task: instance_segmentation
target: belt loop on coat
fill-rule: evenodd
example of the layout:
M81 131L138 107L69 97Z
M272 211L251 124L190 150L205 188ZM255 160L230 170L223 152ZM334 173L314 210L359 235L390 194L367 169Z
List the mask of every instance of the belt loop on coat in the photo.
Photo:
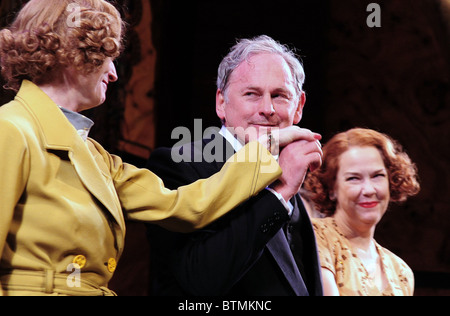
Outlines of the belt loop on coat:
M47 294L52 294L54 289L54 282L55 272L52 270L45 270L44 283L44 292Z

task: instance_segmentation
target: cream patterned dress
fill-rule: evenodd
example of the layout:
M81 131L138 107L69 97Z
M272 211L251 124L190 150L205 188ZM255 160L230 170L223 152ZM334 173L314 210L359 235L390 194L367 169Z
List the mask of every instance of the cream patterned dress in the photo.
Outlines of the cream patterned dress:
M341 296L412 296L414 288L414 279L413 272L403 260L385 248L374 242L381 261L382 269L386 276L388 285L382 290L378 289L373 282L362 262L352 249L350 242L344 235L340 233L335 221L331 216L323 219L312 219L318 245L321 267L329 270L334 274L339 291Z

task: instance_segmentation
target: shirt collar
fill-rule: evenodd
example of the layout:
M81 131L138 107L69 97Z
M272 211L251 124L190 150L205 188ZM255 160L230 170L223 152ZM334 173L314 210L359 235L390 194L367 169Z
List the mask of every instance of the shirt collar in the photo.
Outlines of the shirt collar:
M221 135L230 143L235 151L236 152L243 148L243 144L223 125L219 133Z
M236 152L237 152L245 146L223 125L220 130L219 133L221 135L231 144L235 151ZM294 206L293 205L290 201L285 201L282 195L271 188L267 187L266 189L272 192L280 201L286 209L288 213L290 217L293 213ZM278 154L273 157L278 161Z
M60 108L66 117L74 127L77 131L78 135L80 135L84 141L86 141L90 130L94 124L94 122L85 116L79 113L71 111L62 107L60 107Z
M222 125L222 127L219 133L221 135L230 143L235 151L236 152L237 152L244 147L244 146L224 125ZM274 157L278 162L279 155L274 155Z

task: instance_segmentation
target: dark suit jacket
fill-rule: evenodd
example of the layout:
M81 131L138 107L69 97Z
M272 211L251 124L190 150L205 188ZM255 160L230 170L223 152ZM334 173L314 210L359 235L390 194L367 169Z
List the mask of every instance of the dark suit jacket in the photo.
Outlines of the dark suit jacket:
M296 206L291 218L282 204L275 195L267 190L263 190L260 194L241 205L214 223L197 232L189 234L181 234L169 232L157 226L148 225L148 232L152 250L151 263L154 295L234 295L257 296L322 295L321 279L314 233L307 213L299 196L292 200ZM229 155L234 152L230 144L219 134L213 134L214 144L223 143L223 161L206 162L202 154L206 146L211 143L211 139L206 139L172 149L189 162L175 163L172 158L172 150L168 148L161 148L154 151L149 159L147 167L163 179L166 187L175 188L212 175L220 170ZM211 154L211 145L206 150Z

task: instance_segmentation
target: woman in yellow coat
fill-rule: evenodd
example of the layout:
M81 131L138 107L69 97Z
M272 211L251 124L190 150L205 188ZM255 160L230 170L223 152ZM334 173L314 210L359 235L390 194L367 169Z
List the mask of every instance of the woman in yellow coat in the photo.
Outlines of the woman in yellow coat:
M123 163L119 157L111 155L86 135L93 122L77 112L94 107L104 102L107 85L118 78L112 61L119 55L123 31L123 23L117 10L105 0L31 0L21 11L11 27L0 32L0 62L8 87L18 92L14 100L0 108L0 295L114 295L107 287L124 247L125 219L155 222L167 228L182 232L200 228L221 216L271 183L280 175L281 169L267 150L257 142L252 142L234 156L219 173L210 178L173 191L165 189L160 179L148 171ZM262 172L263 162L276 167Z

